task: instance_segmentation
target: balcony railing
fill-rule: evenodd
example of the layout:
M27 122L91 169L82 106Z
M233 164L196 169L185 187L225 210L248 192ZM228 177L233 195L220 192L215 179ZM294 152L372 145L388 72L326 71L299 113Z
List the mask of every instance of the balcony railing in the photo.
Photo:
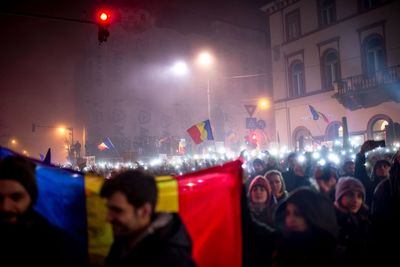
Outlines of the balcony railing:
M357 75L342 79L342 81L334 85L338 95L341 95L353 92L358 92L363 90L374 89L379 87L383 85L387 85L400 82L400 65L396 65L374 73L366 75Z

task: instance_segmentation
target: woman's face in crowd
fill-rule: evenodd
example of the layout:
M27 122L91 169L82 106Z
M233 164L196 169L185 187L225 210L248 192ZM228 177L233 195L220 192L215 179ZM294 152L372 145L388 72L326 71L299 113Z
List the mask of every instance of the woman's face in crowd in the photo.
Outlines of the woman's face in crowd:
M251 191L251 198L253 203L258 204L264 203L266 202L268 197L268 193L266 189L262 186L257 185L253 187Z
M282 193L282 182L279 175L278 174L274 174L270 176L269 175L268 179L270 183L272 191L272 194L275 196L280 196Z
M352 213L357 213L361 207L363 203L363 196L362 192L354 190L355 191L350 191L343 195L340 200L340 205L347 210Z
M294 232L304 232L307 230L308 226L306 221L302 214L298 211L297 207L292 203L287 203L286 209L285 212L285 225L288 230Z

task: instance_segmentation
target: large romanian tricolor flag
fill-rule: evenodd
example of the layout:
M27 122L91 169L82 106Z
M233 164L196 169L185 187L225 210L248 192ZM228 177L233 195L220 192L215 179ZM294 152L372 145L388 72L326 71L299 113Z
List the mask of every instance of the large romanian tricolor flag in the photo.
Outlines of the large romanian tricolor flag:
M240 197L242 188L241 175L242 177L241 161L237 160L223 165L176 177L168 176L156 178L159 189L159 200L157 206L157 211L173 211L179 213L192 239L193 245L193 256L199 267L218 266L225 266L238 267L242 266L242 236L240 202ZM112 234L110 225L105 222L106 208L104 200L99 197L99 192L104 179L44 164L39 161L35 161L37 165L36 173L39 187L39 197L35 209L50 220L54 224L66 230L80 242L82 250L86 250L92 263L99 264L107 253L112 242ZM15 154L14 152L0 147L0 158Z

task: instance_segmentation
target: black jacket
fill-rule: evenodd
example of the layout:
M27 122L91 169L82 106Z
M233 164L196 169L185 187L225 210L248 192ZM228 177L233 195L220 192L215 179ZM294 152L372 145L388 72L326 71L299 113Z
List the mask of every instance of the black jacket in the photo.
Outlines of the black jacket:
M36 212L31 210L14 225L0 224L0 266L83 266L87 264L86 249L65 232L49 223L46 219Z
M159 213L140 238L138 236L139 241L129 251L124 251L127 245L130 240L126 239L118 239L114 241L109 254L106 259L106 266L149 266L154 267L158 266L167 267L189 267L196 266L191 256L192 248L191 240L178 214L172 213Z

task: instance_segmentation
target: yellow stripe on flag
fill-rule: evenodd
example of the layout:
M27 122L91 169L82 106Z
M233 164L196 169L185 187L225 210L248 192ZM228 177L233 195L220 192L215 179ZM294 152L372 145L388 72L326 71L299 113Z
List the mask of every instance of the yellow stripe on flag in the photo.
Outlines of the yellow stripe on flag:
M177 181L173 178L170 176L157 176L156 179L158 190L158 201L156 206L156 210L157 212L161 211L170 212L178 212L179 210L178 186Z
M100 190L105 178L100 177L85 175L85 189L86 199L87 219L88 243L90 259L90 262L101 262L108 253L113 240L111 225L106 222L106 218L107 210L105 200L100 197Z

